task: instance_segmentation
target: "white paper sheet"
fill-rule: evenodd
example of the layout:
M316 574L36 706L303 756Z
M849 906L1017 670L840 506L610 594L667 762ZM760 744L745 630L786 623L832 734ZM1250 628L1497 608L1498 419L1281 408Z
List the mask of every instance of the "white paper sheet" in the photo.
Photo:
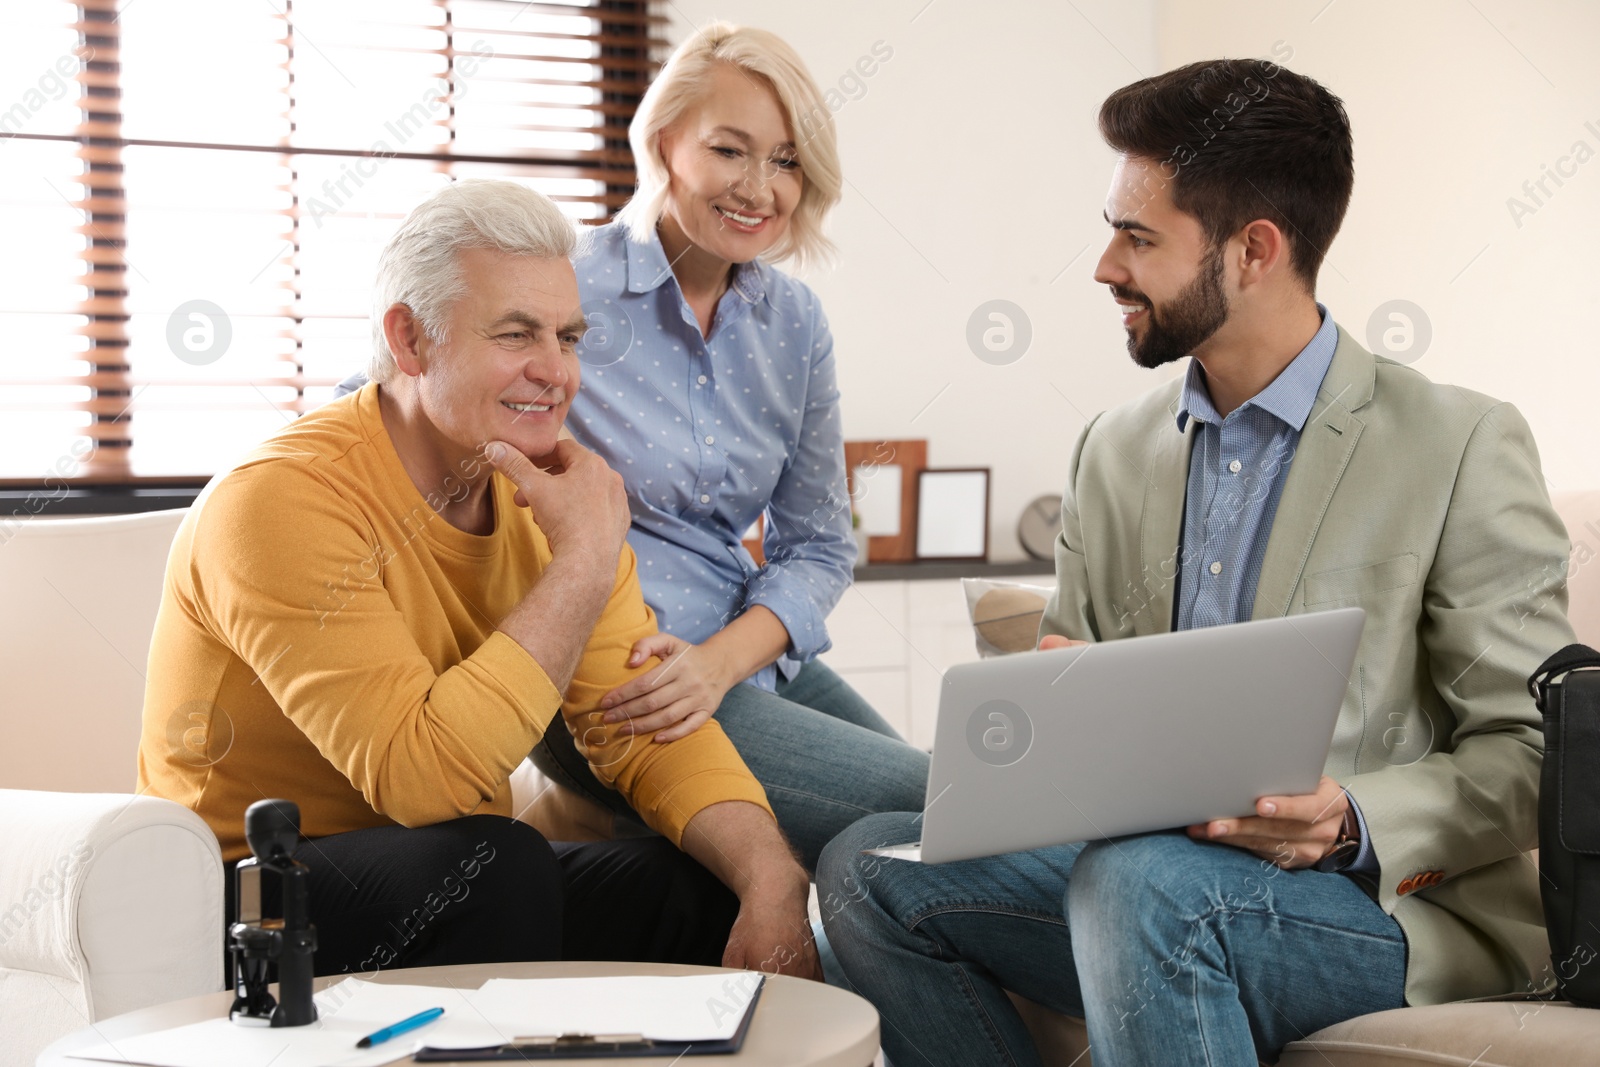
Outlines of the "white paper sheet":
M756 972L730 974L546 979L494 979L475 990L374 983L351 978L316 995L320 1019L311 1026L290 1028L241 1027L223 1017L98 1046L70 1054L79 1059L167 1067L373 1067L406 1057L423 1044L439 1048L472 1048L509 1042L519 1037L550 1036L573 1032L596 1034L636 1033L660 1041L717 1041L732 1038L762 978ZM447 1010L441 1019L369 1050L358 1050L355 1043L372 1032L437 1005Z
M577 978L567 979L492 979L473 995L475 1008L491 1019L516 1021L519 1036L548 1036L574 1032L592 1034L638 1034L657 1041L724 1041L733 1037L763 977L754 971L730 974ZM427 1043L434 1047L466 1047L454 1044L446 1046L431 1036Z
M306 1027L275 1028L239 1026L224 1017L109 1043L72 1053L74 1058L168 1067L322 1067L372 1067L409 1056L422 1043L444 1034L464 1047L496 1043L505 1040L473 1010L466 998L470 992L441 987L378 984L351 978L316 995L319 1021ZM443 1005L447 1012L441 1019L368 1050L357 1050L356 1042L373 1032L429 1008Z

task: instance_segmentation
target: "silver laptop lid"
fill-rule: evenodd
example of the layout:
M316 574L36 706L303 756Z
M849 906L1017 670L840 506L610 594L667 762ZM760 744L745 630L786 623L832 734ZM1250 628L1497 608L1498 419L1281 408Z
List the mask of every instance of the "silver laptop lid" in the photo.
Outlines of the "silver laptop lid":
M923 826L923 861L940 862L1175 827L1252 813L1259 796L1313 793L1322 773L1364 622L1362 609L1349 608L1005 657L952 667L944 676Z

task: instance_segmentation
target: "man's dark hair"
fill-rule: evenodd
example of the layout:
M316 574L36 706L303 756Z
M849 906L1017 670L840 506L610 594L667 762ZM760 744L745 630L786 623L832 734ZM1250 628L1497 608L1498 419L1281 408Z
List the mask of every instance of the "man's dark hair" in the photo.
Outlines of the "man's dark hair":
M1264 60L1216 60L1196 63L1122 87L1105 100L1098 115L1101 135L1116 152L1157 162L1151 182L1170 185L1174 206L1199 220L1214 248L1254 219L1269 219L1288 236L1292 268L1310 289L1347 209L1354 181L1351 128L1342 101L1314 80Z

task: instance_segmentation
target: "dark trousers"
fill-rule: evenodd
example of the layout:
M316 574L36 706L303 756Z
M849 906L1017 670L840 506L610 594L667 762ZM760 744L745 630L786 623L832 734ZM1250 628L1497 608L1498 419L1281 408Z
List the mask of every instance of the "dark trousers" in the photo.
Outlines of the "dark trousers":
M502 816L478 815L421 828L380 827L303 841L294 858L309 867L309 913L317 931L315 974L365 973L382 969L458 964L552 960L606 960L719 965L738 906L737 897L694 860L660 837L592 843L551 843L530 826ZM280 915L274 876L262 875L263 914ZM226 876L226 919L236 919L232 864Z

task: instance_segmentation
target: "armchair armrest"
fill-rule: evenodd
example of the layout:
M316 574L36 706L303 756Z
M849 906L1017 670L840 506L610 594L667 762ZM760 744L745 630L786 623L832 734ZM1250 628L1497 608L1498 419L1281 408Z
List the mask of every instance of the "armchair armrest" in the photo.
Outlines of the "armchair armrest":
M0 790L0 981L0 999L7 1005L0 1027L0 1064L32 1064L36 1053L58 1037L104 1017L223 988L223 867L215 836L197 814L171 801L147 796Z

